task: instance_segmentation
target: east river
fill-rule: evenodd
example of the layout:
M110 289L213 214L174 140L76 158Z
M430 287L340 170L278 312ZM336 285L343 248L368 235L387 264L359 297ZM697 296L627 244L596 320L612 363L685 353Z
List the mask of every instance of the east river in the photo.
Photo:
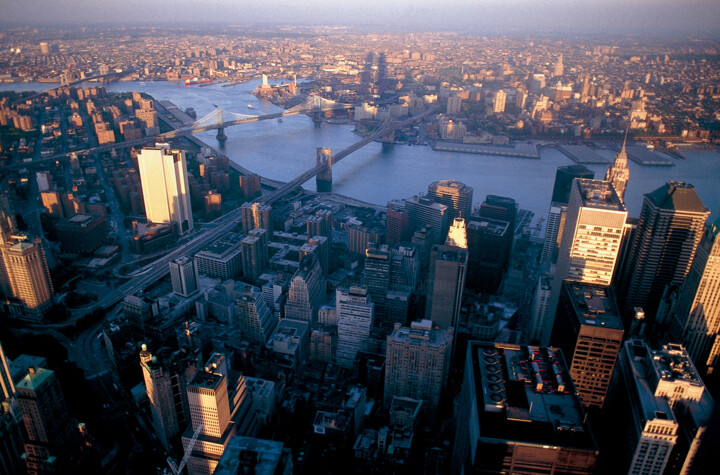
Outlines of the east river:
M429 146L393 145L385 148L379 143L371 143L347 157L333 168L333 192L376 204L386 204L389 200L410 197L426 190L429 183L442 179L455 179L473 187L475 204L479 203L489 194L507 196L516 200L521 208L529 210L542 217L548 213L556 168L575 163L556 149L543 148L540 160L433 151ZM314 166L317 147L328 147L338 151L360 140L350 125L336 125L324 123L318 130L307 115L285 117L282 122L270 120L244 124L226 129L227 140L222 150L230 159L263 176L277 180L287 181ZM672 159L676 165L672 167L643 166L629 160L630 178L625 198L630 216L638 216L642 206L643 194L654 190L670 179L693 183L704 205L712 211L712 220L720 217L720 152L687 152L687 160ZM164 82L116 82L106 86L109 92L141 91L159 100L169 100L181 108L193 107L200 119L217 108L239 114L252 115L278 112L283 109L250 94L258 84L259 80L231 86L212 85L203 87ZM55 84L16 83L0 85L0 90L44 90ZM213 131L198 134L198 138L215 147L220 148ZM607 165L584 165L594 171L596 178L603 178ZM615 152L601 149L600 154L612 160ZM307 188L314 189L314 183L306 183Z

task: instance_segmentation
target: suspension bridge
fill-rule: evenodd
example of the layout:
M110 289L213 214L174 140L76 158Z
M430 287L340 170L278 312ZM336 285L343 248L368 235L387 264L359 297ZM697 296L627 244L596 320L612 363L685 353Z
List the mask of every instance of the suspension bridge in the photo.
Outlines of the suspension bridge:
M333 111L351 109L355 105L335 102L318 96L310 96L308 100L289 109L276 113L261 115L252 115L235 113L216 109L193 123L184 125L171 131L134 140L120 142L93 147L82 150L54 155L29 162L16 163L3 167L3 171L24 168L50 163L67 158L73 153L79 156L138 146L151 142L162 142L188 135L210 130L218 130L217 137L220 141L226 138L224 131L227 127L258 121L277 119L284 117L302 114L307 114L311 116L314 123L319 126L325 113Z
M156 138L167 140L189 134L193 134L210 130L218 130L217 136L218 140L225 140L224 129L231 126L264 120L276 119L301 114L307 114L311 115L316 126L322 121L322 115L327 112L351 109L355 105L335 102L313 94L306 101L282 112L262 115L252 115L235 113L216 109L189 126L182 127L161 135Z

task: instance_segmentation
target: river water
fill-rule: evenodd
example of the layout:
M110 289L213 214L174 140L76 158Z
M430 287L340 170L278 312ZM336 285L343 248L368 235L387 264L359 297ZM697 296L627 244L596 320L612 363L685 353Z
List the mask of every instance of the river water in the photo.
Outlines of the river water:
M474 188L474 203L479 204L487 194L507 196L516 200L521 208L532 211L538 216L547 216L556 168L575 163L556 149L542 149L540 160L448 152L437 152L426 146L394 145L387 148L378 143L371 143L347 157L333 168L333 191L363 201L385 205L389 200L409 197L426 190L429 183L442 179L456 179ZM328 147L338 151L358 141L352 125L333 125L324 123L318 130L309 117L299 115L284 118L282 122L271 120L244 124L226 129L227 140L223 149L230 159L263 176L277 180L287 181L314 166L317 147ZM248 115L275 113L283 109L250 94L261 81L257 80L233 86L212 85L203 87L164 82L118 82L107 85L108 92L140 91L149 94L157 100L170 100L181 108L194 107L199 119L217 109ZM625 198L630 216L638 217L642 204L643 194L654 190L670 179L693 183L704 205L713 212L711 218L716 220L720 215L720 153L689 152L686 160L674 160L676 167L643 166L629 160L630 177ZM16 83L0 85L0 90L42 90L54 84ZM219 147L214 130L198 134L199 138L212 146ZM607 165L585 165L595 172L596 178L603 178ZM601 149L600 154L612 160L614 152ZM314 183L309 182L305 188L314 189Z

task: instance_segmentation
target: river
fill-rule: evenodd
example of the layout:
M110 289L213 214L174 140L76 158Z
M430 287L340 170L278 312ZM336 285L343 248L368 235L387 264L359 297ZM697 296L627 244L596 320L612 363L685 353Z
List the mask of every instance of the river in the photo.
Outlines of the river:
M538 216L547 216L556 168L575 163L556 149L542 149L540 160L448 152L437 152L426 146L395 145L383 148L380 143L370 143L333 167L333 192L384 206L389 200L409 197L426 190L429 183L442 179L456 179L474 188L474 203L478 204L489 194L507 196L516 200L521 208L532 211ZM284 118L282 122L270 120L245 124L226 129L227 140L223 149L230 159L263 176L273 179L287 181L315 165L316 147L328 147L338 151L360 140L350 125L333 125L324 123L318 130L309 117L299 115ZM629 160L630 177L625 199L630 216L638 216L642 205L643 195L659 187L667 180L686 181L693 184L705 206L713 212L711 219L720 217L720 152L688 152L685 160L674 160L676 167L643 166ZM109 92L141 91L159 100L170 100L181 108L194 107L199 119L218 108L240 114L267 114L283 110L250 94L261 81L256 80L233 86L212 85L203 87L164 82L117 82L106 85ZM34 83L0 84L0 90L43 90L55 85ZM214 131L197 134L206 143L218 147ZM604 177L607 165L586 165L599 179ZM612 160L614 152L601 149L600 154ZM305 185L314 190L314 182Z

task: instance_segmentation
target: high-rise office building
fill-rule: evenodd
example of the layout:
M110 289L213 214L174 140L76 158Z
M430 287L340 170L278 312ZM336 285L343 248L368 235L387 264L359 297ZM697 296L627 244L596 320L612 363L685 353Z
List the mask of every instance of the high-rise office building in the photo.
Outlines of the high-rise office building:
M180 426L173 396L171 376L167 368L154 357L148 350L144 343L140 355L140 361L147 395L150 405L153 426L155 434L167 451L171 444L170 439L180 433Z
M241 274L243 269L242 254L242 235L239 233L230 233L219 240L215 241L203 249L194 256L195 265L199 273L209 277L218 278L222 280L233 279L237 277Z
M474 290L487 294L495 294L502 280L503 272L508 265L509 259L508 248L511 241L510 224L506 221L474 216L469 219L466 227L468 244L468 262L467 285Z
M468 261L468 250L451 246L434 245L431 253L425 317L434 322L442 328L452 327L457 330Z
M0 403L12 398L15 396L15 389L10 368L1 343L0 344Z
M348 290L336 289L336 309L338 321L338 343L336 355L337 363L344 367L352 367L358 352L366 350L368 340L373 323L375 307L367 288L361 287L352 287Z
M385 239L387 244L391 246L397 245L403 242L407 242L410 240L409 229L409 220L408 213L404 205L396 202L389 202L387 208L386 218Z
M506 100L507 96L504 90L501 89L495 93L493 101L493 111L495 114L502 113L505 111Z
M272 333L278 325L278 318L270 310L262 296L261 292L257 287L251 286L246 286L243 290L242 294L236 299L237 317L238 326L241 331L242 338L250 342L264 346Z
M42 368L30 367L28 372L16 386L16 394L26 431L26 440L24 457L28 473L62 473L68 470L71 456L76 448L73 443L74 435L71 418L68 412L59 382L53 371Z
M573 180L576 178L594 179L594 172L581 165L573 165L558 168L556 174L546 230L545 240L541 257L541 262L557 262L557 250L560 244L563 229Z
M626 150L627 131L620 151L616 156L614 162L608 168L605 177L605 181L611 182L615 188L620 199L624 199L624 196L629 178L629 170L627 166L627 160L628 158Z
M570 366L570 373L579 398L586 407L602 408L606 396L621 347L624 333L619 311L614 295L610 287L564 281L550 341L552 345L561 348Z
M455 180L442 180L429 184L428 189L427 196L432 198L435 202L443 204L448 207L448 219L450 223L456 218L460 217L467 220L472 210L473 198L473 188Z
M187 393L191 422L182 437L183 449L187 450L193 435L202 423L199 434L187 463L189 475L211 475L218 463L232 435L255 435L254 415L251 410L252 398L248 391L243 377L231 378L225 355L214 353L203 368L198 371L187 386Z
M407 246L398 246L391 249L390 285L390 290L405 290L414 291L419 283L421 263L420 260L420 253L415 247Z
M258 228L265 229L268 233L270 237L273 231L272 212L272 207L269 205L262 205L258 203L246 202L241 205L241 221L243 233L247 234L252 230Z
M33 243L25 240L18 240L13 244L0 244L0 252L4 266L7 287L11 296L19 300L24 314L34 317L40 317L52 306L53 288L41 240L37 239Z
M560 54L558 59L555 63L554 65L553 76L556 77L563 76L564 71L563 56L564 55Z
M518 208L517 202L512 198L494 195L487 195L485 199L481 204L477 214L481 218L486 218L508 222L508 232L506 237L507 241L507 255L509 256L512 251L512 247L514 242L514 233ZM504 266L507 267L507 261Z
M267 264L267 254L268 254L266 229L257 228L250 231L249 235L242 239L241 244L242 253L241 257L243 273L244 277L252 281L256 281L263 272Z
M562 280L607 286L611 284L627 217L627 212L624 205L609 182L576 178L573 182L557 267L552 286L552 293L547 308L547 313L543 318L544 329L540 341L542 346L549 342L555 315L562 287Z
M181 296L186 297L195 292L198 288L199 279L197 269L194 260L186 256L182 256L169 262L169 266L173 292Z
M21 457L24 453L23 438L21 429L22 417L18 419L19 411L14 411L10 402L3 402L0 406L0 473L7 474L23 473L25 466Z
M633 308L642 307L649 321L653 322L659 303L667 285L671 284L679 285L687 275L695 255L697 247L705 229L705 224L710 211L704 206L692 185L684 182L671 181L652 192L645 195L638 225L629 254L628 265L618 287L623 312L628 316Z
M365 266L363 274L363 283L366 288L371 298L374 305L374 326L379 327L391 328L394 322L389 320L386 305L386 297L390 287L390 283L392 260L392 256L388 245L372 244L369 245L365 251Z
M309 254L302 260L298 269L291 279L287 302L285 308L285 317L291 319L303 321L307 322L313 325L317 323L317 316L318 310L323 303L325 292L325 280L322 274L322 270L317 259L313 254Z
M178 150L171 150L167 144L159 144L157 147L144 147L138 155L138 164L147 219L151 222L172 224L177 234L183 234L193 229L193 221L188 180L185 152Z
M701 443L713 409L713 402L689 356L681 345L669 344L658 350L651 350L644 340L630 339L623 344L619 363L631 412L631 438L624 445L629 453L617 455L629 465L627 473L662 473L666 468L672 473L690 473L699 447Z
M325 209L316 211L315 215L309 217L307 221L307 236L323 236L328 239L328 243L332 243L332 233L333 229L332 220L332 211Z
M393 332L387 337L384 400L385 407L389 407L394 397L408 397L422 400L423 413L427 422L432 421L436 415L440 400L444 393L449 371L454 331L445 327L433 328L433 322L428 319L415 322L408 328L396 323Z
M453 446L452 473L548 473L584 474L594 472L599 452L582 406L575 392L561 351L555 348L524 346L475 341L470 341L468 345L462 387L458 400L457 427Z
M697 366L712 373L717 365L720 354L720 278L720 234L716 227L711 227L705 233L699 245L690 270L680 289L677 303L670 316L670 327L672 340L683 344Z
M452 225L450 226L445 244L463 249L468 249L468 244L466 222L464 218L455 218Z
M326 236L318 235L313 236L308 236L307 244L315 255L316 255L324 275L328 275L330 268L330 242ZM304 256L303 250L301 249L299 257L301 261Z
M416 196L405 200L405 205L407 210L411 233L427 228L428 238L432 244L441 244L445 242L449 225L449 207L443 204L435 202L430 197Z

